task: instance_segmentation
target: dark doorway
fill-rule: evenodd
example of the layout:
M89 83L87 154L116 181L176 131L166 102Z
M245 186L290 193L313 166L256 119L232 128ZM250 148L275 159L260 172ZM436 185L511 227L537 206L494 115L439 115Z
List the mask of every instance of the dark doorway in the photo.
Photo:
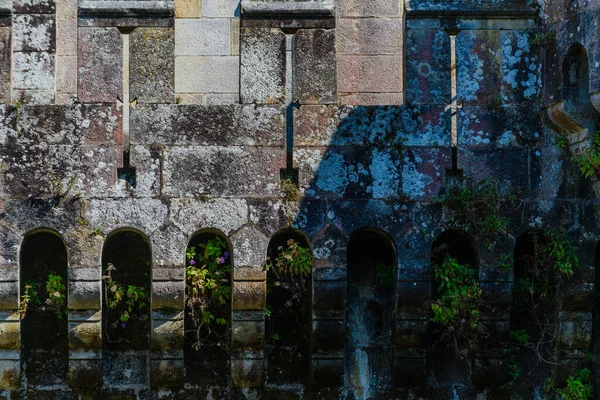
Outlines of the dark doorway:
M68 365L68 338L67 295L66 289L68 266L67 252L62 238L56 233L48 231L40 231L26 235L21 247L20 258L20 296L22 375L27 386L45 386L65 384Z

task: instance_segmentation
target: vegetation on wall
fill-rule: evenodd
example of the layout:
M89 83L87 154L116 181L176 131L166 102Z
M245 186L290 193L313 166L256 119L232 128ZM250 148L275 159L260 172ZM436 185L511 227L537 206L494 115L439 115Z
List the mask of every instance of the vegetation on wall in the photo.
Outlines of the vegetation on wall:
M62 277L52 272L49 275L44 287L46 293L43 302L39 293L42 292L40 285L29 281L25 283L24 290L19 303L18 311L21 319L25 318L28 311L34 307L38 308L42 311L50 310L55 312L58 318L60 319L67 315L66 302L66 287L63 282Z
M574 161L584 178L588 178L593 177L598 178L600 175L600 131L595 131L592 136L591 146L586 151L575 158Z
M112 325L116 326L120 323L121 328L126 328L128 322L134 312L143 310L148 307L148 295L143 286L131 285L125 286L115 280L112 275L116 268L110 262L103 278L106 296L105 300L109 309L118 311L119 318Z
M187 264L186 269L186 301L191 311L191 320L195 333L195 342L192 346L197 350L206 343L206 339L214 332L214 325L228 325L228 316L223 314L222 306L228 303L231 297L230 275L231 271L230 254L227 250L227 244L221 237L216 236L204 243L199 243L195 246L188 247L186 253Z

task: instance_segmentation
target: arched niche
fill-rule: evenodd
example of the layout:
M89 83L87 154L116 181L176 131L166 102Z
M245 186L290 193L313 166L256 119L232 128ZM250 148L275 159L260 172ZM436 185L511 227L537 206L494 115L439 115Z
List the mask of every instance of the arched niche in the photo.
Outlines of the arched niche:
M281 385L306 382L310 368L310 357L309 353L312 322L312 272L313 256L309 240L304 233L293 229L286 229L276 233L269 242L267 253L267 284L265 329L266 351L266 380L268 385Z
M454 341L453 331L443 324L432 321L430 325L431 331L431 347L427 356L427 368L429 377L436 377L428 381L445 396L466 392L470 383L471 365L471 350L468 344L462 340ZM477 283L479 278L478 265L478 253L473 240L466 232L456 229L450 229L437 236L432 245L431 252L431 273L432 295L435 303L441 298L440 287L441 283L436 272L439 268L444 268L445 262L451 259L466 268L463 278L465 282L469 281ZM465 330L465 334L476 336L476 331L471 331L469 326L458 327Z
M350 391L358 398L368 398L372 396L380 396L392 385L393 355L392 336L394 320L395 291L397 278L396 251L394 243L386 233L376 229L365 228L355 231L350 237L347 250L347 297L346 320L346 356L345 379Z
M515 364L526 374L535 373L540 380L545 380L544 373L550 373L552 367L551 363L540 362L541 359L550 360L556 343L556 332L554 328L557 323L558 302L556 290L556 276L549 245L551 238L542 231L528 231L518 237L514 248L514 271L510 317L510 332L519 332L519 336L512 336L510 341L520 344L518 351L515 355ZM521 342L541 345L525 346Z
M231 325L232 251L231 246L225 235L215 230L206 230L195 233L187 245L185 258L186 272L186 294L184 326L185 330L184 343L184 356L186 371L186 379L189 384L203 386L209 385L228 386L230 371L230 355ZM215 281L215 288L209 283ZM208 273L203 278L200 274Z
M147 370L151 323L150 314L152 270L151 262L152 258L151 246L144 234L132 229L123 229L110 233L106 238L102 252L103 293L102 312L103 333L102 338L104 373L105 384L112 386L127 384L147 384Z
M21 246L20 257L20 298L22 375L28 387L65 384L68 365L68 347L67 286L68 260L67 251L62 238L57 232L43 229L31 232L25 236Z
M563 87L563 98L567 101L573 104L584 104L591 103L589 96L589 63L587 53L585 49L582 45L576 43L571 45L563 61L563 75L562 79Z

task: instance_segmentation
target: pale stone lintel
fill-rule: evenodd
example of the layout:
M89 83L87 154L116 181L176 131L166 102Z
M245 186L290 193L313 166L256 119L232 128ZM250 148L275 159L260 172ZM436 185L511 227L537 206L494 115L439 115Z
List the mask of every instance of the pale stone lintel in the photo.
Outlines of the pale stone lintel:
M106 15L117 16L162 16L169 17L174 15L174 1L153 0L139 1L111 1L83 0L79 2L79 14L86 16L102 16Z
M327 1L317 2L313 1L303 2L287 2L277 1L269 2L242 0L241 5L242 15L254 17L263 16L288 18L309 17L331 17L334 13L334 7L333 2Z
M0 360L19 360L20 358L20 350L0 350Z

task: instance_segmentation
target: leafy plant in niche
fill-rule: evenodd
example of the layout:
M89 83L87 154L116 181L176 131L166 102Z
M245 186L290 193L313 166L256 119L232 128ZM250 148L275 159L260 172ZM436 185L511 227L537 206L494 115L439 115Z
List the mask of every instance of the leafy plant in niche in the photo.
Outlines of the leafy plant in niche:
M581 173L584 178L596 177L597 178L600 174L600 131L596 131L593 133L591 147L587 149L584 153L576 157L574 161Z
M433 315L431 320L442 326L440 340L446 342L451 342L459 355L466 356L469 349L474 346L480 327L480 308L479 303L481 292L477 279L477 269L467 264L461 264L455 258L447 256L441 265L433 265L433 277L437 295L431 305Z
M585 368L577 371L567 379L564 386L558 386L553 380L549 378L545 387L544 391L548 393L552 393L564 400L585 400L592 399L593 395L592 375L589 369Z
M131 285L125 286L115 280L112 275L116 269L113 264L108 263L106 273L103 277L105 292L105 299L107 307L111 310L119 310L119 319L113 323L116 327L120 322L122 328L126 328L127 324L134 312L145 310L148 306L148 294L143 286Z
M18 309L21 319L25 318L29 310L34 309L42 311L54 311L60 320L67 315L66 302L66 287L61 276L51 272L48 276L45 286L46 297L43 301L40 297L40 285L32 282L26 282L23 293L20 300Z
M227 250L227 245L225 241L217 236L205 242L187 248L186 255L187 264L186 269L186 290L187 294L186 301L191 312L194 325L195 341L193 346L197 351L202 346L211 344L207 339L218 332L214 329L214 324L224 326L228 324L227 311L222 306L227 304L231 297L231 290L230 279L231 269L230 254Z

